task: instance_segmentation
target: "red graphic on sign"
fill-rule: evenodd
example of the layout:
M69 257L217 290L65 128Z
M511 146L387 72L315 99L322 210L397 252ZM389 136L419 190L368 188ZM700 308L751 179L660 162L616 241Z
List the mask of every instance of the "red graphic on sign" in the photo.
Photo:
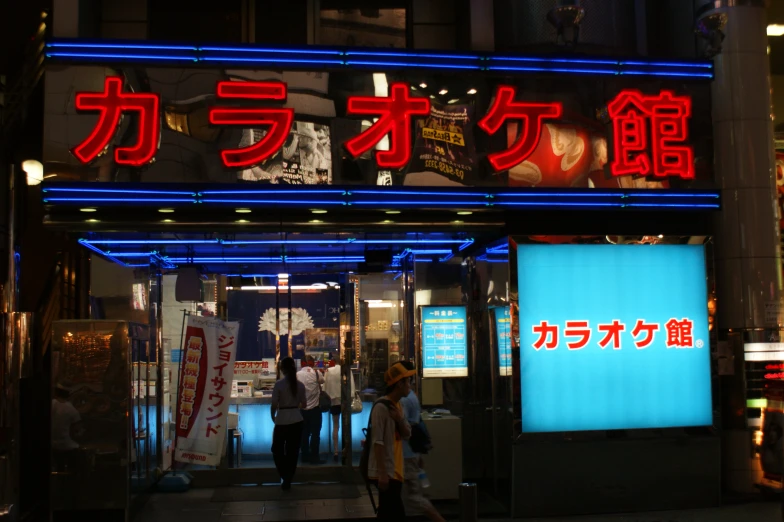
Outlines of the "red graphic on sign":
M659 325L654 323L647 324L641 319L639 319L631 333L635 340L635 346L639 349L647 348L653 341L655 336L655 332L659 330ZM646 333L643 338L638 340L637 338L642 333Z
M495 134L507 120L518 120L522 123L519 137L512 147L505 151L488 155L488 159L495 170L500 171L507 170L521 163L533 153L539 143L545 119L554 119L560 117L562 113L562 103L530 103L513 101L516 95L516 88L509 86L499 86L496 92L495 100L489 111L478 123L479 127L489 134Z
M536 350L540 350L543 345L545 346L548 351L557 348L558 342L558 325L549 325L547 321L543 321L538 325L533 325L532 330L534 334L538 334L539 336L538 340L532 345Z
M119 165L141 166L151 161L158 146L160 133L159 95L150 93L122 93L123 81L121 77L112 76L106 77L103 92L78 92L75 97L75 108L80 111L97 111L99 115L98 122L89 136L71 151L84 165L89 163L104 152L117 131L122 115L129 112L138 113L138 135L136 144L131 147L115 147L115 162Z
M692 106L690 97L678 97L669 91L662 91L659 95L647 96L636 90L623 90L608 106L608 114L613 122L615 158L611 165L611 171L614 176L634 175L664 177L673 176L692 180L695 176L693 150L684 144L688 138L688 121L692 113Z
M588 321L567 321L564 330L564 336L569 337L580 337L579 341L572 341L566 343L569 350L577 350L583 348L589 343L591 335L591 330Z
M347 114L354 115L369 115L378 116L378 120L369 129L345 142L345 147L352 156L357 157L369 150L381 141L385 135L389 134L389 151L376 151L376 161L379 168L392 169L402 168L409 162L411 153L411 117L417 115L424 116L430 114L430 99L422 97L410 97L409 92L409 84L399 82L390 84L388 98L356 96L348 97Z
M257 142L247 147L238 149L228 149L221 151L224 165L228 167L250 167L260 163L276 154L282 147L289 135L295 112L292 108L248 108L223 106L225 107L209 107L209 120L211 124L251 127L269 126L266 134ZM247 99L281 101L286 101L287 87L285 83L272 81L262 82L246 82L222 81L217 83L217 97L225 99Z
M693 348L693 321L686 319L679 320L672 318L665 325L667 332L667 339L666 344L667 348L675 347L678 348Z
M606 332L606 333L603 339L598 342L599 346L603 349L612 342L613 349L617 350L621 349L620 333L625 331L626 326L618 320L613 320L612 324L601 324L596 328L601 332Z

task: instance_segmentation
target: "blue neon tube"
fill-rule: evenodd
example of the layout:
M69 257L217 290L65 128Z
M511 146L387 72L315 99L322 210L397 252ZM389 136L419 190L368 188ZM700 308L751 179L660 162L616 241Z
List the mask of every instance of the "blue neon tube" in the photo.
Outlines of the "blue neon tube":
M289 194L293 195L310 194L327 194L344 195L347 193L343 190L303 190L292 189L288 190L226 190L204 191L199 192L200 195L239 194Z
M265 58L249 57L233 58L219 56L215 57L199 57L199 61L232 62L263 63L276 63L284 66L290 63L310 64L329 65L343 65L343 61L329 60L319 60L293 59Z
M119 44L101 43L95 44L89 43L67 42L52 42L46 44L46 47L55 48L105 48L128 49L140 49L163 50L197 51L197 48L192 46L164 46L144 44Z
M592 74L616 75L619 73L614 70L576 69L551 68L531 67L494 66L488 66L487 70L506 71L533 72L562 72L569 73Z
M489 61L499 60L500 61L508 61L533 62L581 64L604 65L609 65L616 66L620 63L618 61L602 60L562 58L544 58L522 57L500 56L489 57Z
M329 201L295 200L231 200L209 199L203 199L202 203L215 203L238 204L254 204L281 205L292 204L316 206L331 205L345 205L346 203L342 201Z
M169 244L218 244L218 240L182 240L170 239L152 240L148 239L140 240L93 240L81 239L80 242L90 244L113 245L129 245L156 244L162 245Z
M410 58L425 58L448 59L460 59L477 60L481 58L479 56L463 55L431 54L406 53L394 52L377 52L355 51L349 51L345 52L345 56L382 56Z
M452 192L439 192L405 191L385 190L350 190L348 195L362 194L363 195L373 195L377 196L388 195L422 196L443 196L448 195L451 197L489 197L489 193L478 193L472 192L468 193Z
M480 66L458 65L448 65L436 64L420 63L422 64L414 63L385 62L355 61L347 61L345 65L380 66L409 67L425 67L430 68L451 69L474 70L478 70L482 68Z
M707 63L694 63L672 62L652 62L630 61L621 61L619 65L626 66L658 67L678 67L687 68L692 67L709 69L713 68L713 64Z
M71 202L75 203L106 202L116 203L120 202L127 203L186 203L195 204L196 200L184 199L147 198L138 198L134 199L122 198L44 198L43 203L56 202L64 203Z
M102 189L80 188L62 188L48 186L41 191L46 192L81 192L112 194L110 193L125 194L154 194L177 195L197 196L197 193L190 191L177 191L155 190L134 190L111 188Z
M258 48L250 47L246 48L234 47L199 47L198 51L216 52L241 52L264 53L298 54L313 54L328 55L341 56L344 54L341 51L335 50L293 49Z
M457 207L469 205L474 206L490 206L491 204L485 201L443 201L439 202L435 201L354 201L352 205L365 205L392 206L410 205L419 206L435 205L440 206L453 206Z
M52 52L45 55L48 57L61 57L80 58L103 59L107 59L111 60L116 59L128 59L151 60L167 60L188 61L193 62L197 61L194 57L172 56L148 55L109 54L94 54L72 53Z

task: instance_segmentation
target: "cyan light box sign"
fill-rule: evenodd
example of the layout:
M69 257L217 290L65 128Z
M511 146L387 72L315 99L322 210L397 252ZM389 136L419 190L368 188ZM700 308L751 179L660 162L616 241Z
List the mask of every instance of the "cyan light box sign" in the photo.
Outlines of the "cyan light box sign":
M712 424L710 356L704 247L692 245L518 245L518 269L522 426L523 432L551 432L703 426Z

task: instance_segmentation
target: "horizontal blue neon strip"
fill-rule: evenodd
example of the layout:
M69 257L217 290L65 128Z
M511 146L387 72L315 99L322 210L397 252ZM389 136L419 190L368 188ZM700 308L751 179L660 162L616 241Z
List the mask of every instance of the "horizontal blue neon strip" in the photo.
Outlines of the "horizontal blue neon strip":
M364 263L366 258L362 258L350 258L334 259L330 258L320 259L310 259L306 260L295 258L286 260L286 263L291 264L321 263Z
M496 60L501 61L524 62L566 63L584 64L603 65L608 65L617 66L619 62L615 61L596 59L597 60L589 59L555 58L516 57L509 56L493 56L488 59L492 61Z
M52 42L46 44L46 47L56 48L60 47L65 48L105 48L128 49L140 49L163 50L171 50L194 51L198 50L198 47L188 46L164 46L144 44L121 44L99 43L95 44L72 42Z
M117 203L121 202L130 203L150 203L154 202L159 203L163 202L168 203L188 203L195 204L196 200L186 199L156 198L138 198L134 199L124 198L43 198L44 203L53 202L108 202Z
M291 189L289 190L232 190L200 191L199 195L238 194L289 194L293 195L310 194L328 194L345 195L347 191L341 190L306 190Z
M277 278L277 274L221 274L227 277L243 277L247 278L254 277L260 277Z
M343 53L347 56L373 56L392 57L415 58L425 58L448 59L457 59L480 60L479 56L454 55L442 54L429 54L425 53L421 54L417 53L383 52L350 51Z
M694 63L672 62L652 62L630 61L622 61L619 65L626 66L633 66L656 67L681 67L686 68L690 67L710 69L714 66L709 63Z
M696 77L712 79L714 74L708 73L683 73L651 71L623 71L619 74L624 75L643 75L658 76L681 77Z
M115 257L142 257L151 256L155 255L155 252L120 252L122 253L107 251L104 253L107 255L111 255Z
M503 193L495 194L495 197L546 197L550 196L557 197L579 197L583 198L588 197L623 197L623 194L615 193L589 192L591 193L575 192L554 193L550 192L529 192L525 193Z
M189 262L200 263L250 263L254 262L263 263L283 263L283 257L238 257L234 258L228 257L198 257L179 257L165 258L166 261L177 263L185 263Z
M424 250L411 250L410 252L414 254L421 255L440 255L451 254L452 252L451 250L439 249L428 249Z
M422 64L416 63L386 62L355 61L354 61L346 61L345 64L349 66L353 65L370 66L381 66L404 67L420 67L444 69L475 70L480 70L481 66L457 65L431 64L423 63Z
M570 73L593 74L618 75L618 72L614 70L579 69L548 68L536 67L524 67L490 66L486 69L492 71L507 71L530 72L559 72Z
M691 204L669 204L665 203L659 204L633 203L629 203L624 206L631 207L643 207L660 208L664 207L685 208L712 208L716 209L720 208L720 204L697 204L699 203Z
M443 196L447 195L450 197L487 197L488 193L470 193L450 192L446 191L440 192L402 191L386 190L350 190L348 195L360 194L365 195L375 195L379 196L384 195L394 195L417 196Z
M153 190L132 190L113 188L102 189L80 188L62 188L50 186L42 190L46 193L51 192L75 192L106 193L137 194L154 194L177 195L197 196L197 193L190 191L175 191Z
M485 201L420 201L396 201L355 201L350 204L357 205L367 205L390 206L399 206L403 205L412 206L453 206L457 207L469 205L472 206L489 206L490 204Z
M239 47L200 47L194 50L213 52L243 52L292 54L307 54L328 55L341 56L345 54L338 50L306 49L290 49L268 48L257 48L249 47L245 48Z
M495 205L502 206L519 206L542 207L621 207L628 206L623 203L603 203L599 202L595 203L558 202L500 202Z
M238 58L215 56L217 57L201 57L197 60L208 62L236 62L259 63L281 63L282 59L274 58L238 57ZM343 65L344 61L330 60L322 60L290 59L286 59L285 63L331 65Z
M79 58L102 59L106 59L110 60L119 59L148 60L165 60L188 61L194 62L198 60L192 57L182 56L139 55L121 54L98 54L72 53L52 52L45 55L48 57L60 57Z
M364 256L313 256L293 257L285 256L284 260L288 262L291 261L297 261L308 262L318 260L318 261L325 260L347 260L358 261L356 260L364 261Z
M169 239L153 240L149 239L141 240L91 240L83 239L79 242L91 244L110 245L130 245L153 244L218 244L219 240L183 240Z
M324 201L302 200L240 200L203 199L201 203L242 204L256 204L279 205L288 205L293 204L314 206L333 205L346 205L346 203L342 201Z

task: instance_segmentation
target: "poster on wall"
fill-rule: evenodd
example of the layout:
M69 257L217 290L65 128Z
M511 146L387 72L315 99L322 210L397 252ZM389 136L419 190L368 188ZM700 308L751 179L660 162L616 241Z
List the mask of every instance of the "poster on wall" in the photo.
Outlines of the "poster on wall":
M214 466L219 464L226 435L230 398L234 373L234 365L239 332L239 322L224 322L218 319L192 315L188 317L183 344L181 371L176 408L176 431L177 435L175 461Z
M421 340L423 368L423 377L468 377L467 338L467 315L465 306L421 306Z
M332 166L330 130L328 126L309 122L295 121L292 126L288 138L281 149L271 158L257 165L239 172L238 178L243 181L263 182L277 184L327 185L332 184ZM268 132L262 129L245 129L239 147L246 147L259 142Z
M522 432L551 432L708 426L712 424L712 401L705 256L702 245L519 245L517 252L519 311Z
M475 170L477 162L473 132L474 120L474 105L444 105L432 102L430 116L416 120L416 139L411 161L404 181L404 185L437 186L473 186L476 182Z
M496 340L498 352L499 370L499 376L512 376L511 332L510 307L505 305L504 307L496 307L493 309L494 313L496 332Z

